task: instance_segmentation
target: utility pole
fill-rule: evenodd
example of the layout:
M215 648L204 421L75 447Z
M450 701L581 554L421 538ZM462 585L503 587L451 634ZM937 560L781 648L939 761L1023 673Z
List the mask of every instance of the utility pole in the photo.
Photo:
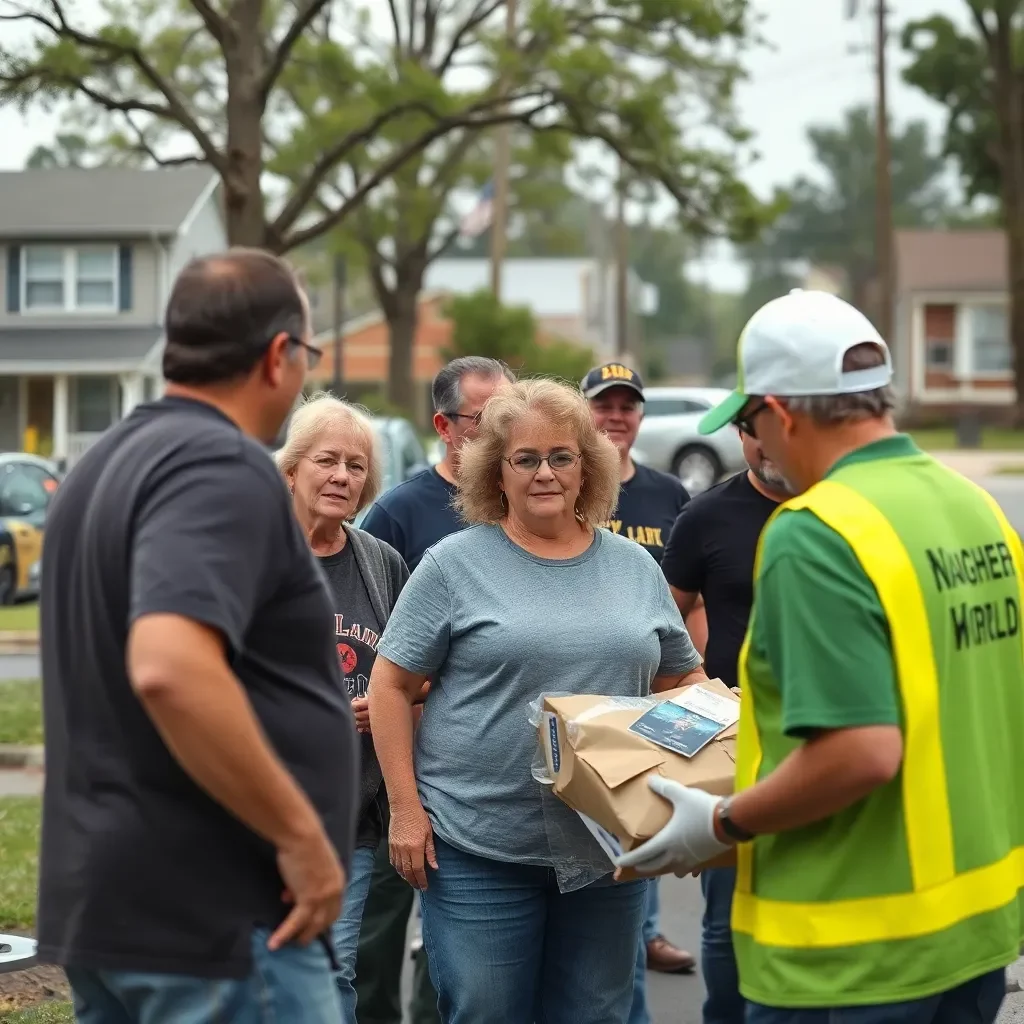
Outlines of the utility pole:
M877 282L877 312L876 325L883 338L889 343L893 342L893 313L895 290L895 282L892 199L891 155L887 92L887 16L889 12L884 0L878 0L874 15L874 41L876 109L876 197L875 220L875 263ZM859 14L860 0L847 0L846 9L847 19L853 19Z
M876 262L878 278L879 331L888 344L893 344L894 269L893 244L891 156L887 96L886 51L887 40L886 9L885 0L878 0L876 19L876 55L877 101L876 124L877 139L876 148L877 175L876 242Z
M344 380L343 367L343 337L345 314L345 294L347 275L347 265L345 256L337 253L334 258L333 271L333 296L334 300L333 317L333 372L332 391L335 397L341 399L343 395Z
M491 289L497 300L501 301L502 270L507 244L508 197L511 148L511 125L503 124L497 128L494 169L494 186L491 231ZM514 47L515 37L517 0L506 0L506 40L510 48ZM507 92L508 85L507 80L502 84L502 89Z
M627 175L625 163L620 158L617 186L615 240L615 273L616 277L615 300L616 321L615 346L617 357L622 361L630 351L629 268L629 231L625 213L627 188Z

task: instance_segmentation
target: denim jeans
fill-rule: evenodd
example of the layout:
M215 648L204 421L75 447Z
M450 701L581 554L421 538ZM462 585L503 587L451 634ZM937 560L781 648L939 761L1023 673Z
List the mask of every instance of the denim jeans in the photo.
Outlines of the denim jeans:
M304 948L292 945L272 953L266 947L269 931L257 928L252 939L253 968L247 979L209 979L183 975L124 971L92 970L70 967L66 971L73 993L77 1024L170 1024L275 1024L284 1020L291 1024L338 1024L340 1010L339 997L326 948L319 940Z
M642 942L645 950L647 944L659 935L659 918L660 910L659 887L660 878L649 879L646 901L646 910L642 928Z
M359 935L364 906L367 898L374 866L375 847L358 847L354 850L341 914L331 929L331 939L339 969L335 976L342 1003L341 1024L356 1024L356 992L354 986Z
M747 1003L747 1024L994 1024L1005 995L1005 973L1001 968L942 993L922 999L887 1004L821 1009L779 1009L752 1003Z
M703 1010L703 1024L744 1024L745 1002L739 991L739 979L732 938L731 915L734 888L736 883L736 868L728 867L711 869L701 872L700 879L705 905L702 927L701 964L707 995Z
M503 1024L622 1024L629 1011L646 886L642 881L614 884L611 875L572 893L560 893L552 869L489 860L460 851L435 836L438 871L428 870L428 888L421 894L424 942L444 1024L489 1024L500 1019Z
M658 934L659 901L658 890L658 879L651 879L645 883L647 887L644 906L644 915L635 963L632 1002L626 1024L652 1024L646 1002L647 959L646 952L647 943Z

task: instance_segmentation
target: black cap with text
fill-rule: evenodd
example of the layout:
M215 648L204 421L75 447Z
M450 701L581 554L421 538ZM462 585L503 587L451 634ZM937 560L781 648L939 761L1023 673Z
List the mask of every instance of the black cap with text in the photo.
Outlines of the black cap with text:
M581 382L580 386L583 394L587 399L591 399L614 387L626 387L636 392L640 399L644 401L643 383L639 374L634 370L619 362L610 362L594 368L588 372Z

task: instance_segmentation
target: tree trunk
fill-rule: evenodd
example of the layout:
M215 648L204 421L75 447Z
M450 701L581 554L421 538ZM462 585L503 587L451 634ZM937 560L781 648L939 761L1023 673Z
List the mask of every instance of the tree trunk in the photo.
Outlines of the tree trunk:
M385 309L389 331L390 346L387 394L389 402L405 411L406 415L415 418L416 410L414 374L414 346L418 316L417 306L422 274L413 279L404 279L400 276L391 294L391 301Z
M233 26L225 47L225 60L227 75L227 102L226 174L222 175L228 243L234 246L280 249L268 235L261 181L263 166L262 118L264 113L259 84L264 64L264 58L257 11L255 19L240 18Z

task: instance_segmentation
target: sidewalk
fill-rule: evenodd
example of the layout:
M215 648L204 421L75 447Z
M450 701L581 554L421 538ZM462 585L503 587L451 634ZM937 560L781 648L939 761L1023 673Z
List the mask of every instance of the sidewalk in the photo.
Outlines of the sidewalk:
M951 468L976 482L1009 470L1024 474L1024 451L952 450L954 451L934 451L929 453Z

